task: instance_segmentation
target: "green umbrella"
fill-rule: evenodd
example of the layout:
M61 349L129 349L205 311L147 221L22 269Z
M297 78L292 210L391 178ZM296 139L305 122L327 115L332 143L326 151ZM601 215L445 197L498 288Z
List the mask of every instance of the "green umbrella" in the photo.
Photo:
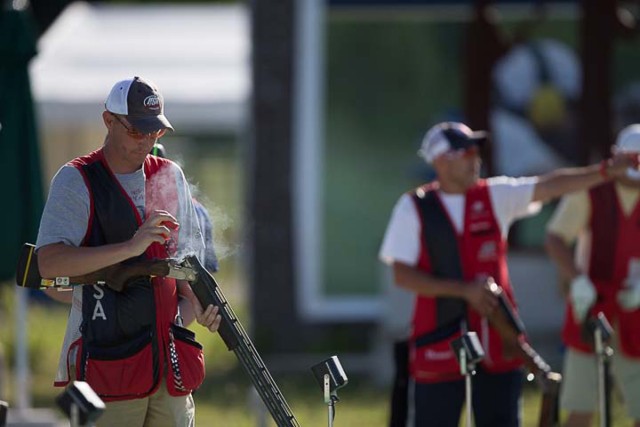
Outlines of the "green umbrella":
M18 254L22 244L28 241L33 242L36 237L43 206L43 193L39 153L38 137L31 93L28 69L28 63L36 54L36 32L27 12L19 10L2 10L0 17L0 126L0 180L3 184L2 197L3 206L0 210L0 223L2 227L2 235L0 241L0 281L9 280L14 277Z

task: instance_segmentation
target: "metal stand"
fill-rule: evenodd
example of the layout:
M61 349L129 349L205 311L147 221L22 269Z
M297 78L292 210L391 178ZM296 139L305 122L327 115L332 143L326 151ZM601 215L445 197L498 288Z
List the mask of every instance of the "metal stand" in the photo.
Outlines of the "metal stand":
M465 348L461 348L459 352L459 363L461 372L465 377L465 400L466 404L465 417L465 427L472 427L472 415L473 411L472 404L472 377L475 373L475 363L467 363L467 356Z
M104 403L87 383L82 381L73 381L61 394L56 397L56 403L63 412L68 416L71 427L91 427L95 426L95 420L101 416L106 407Z
M609 332L603 331L602 327L595 327L594 332L594 340L597 363L598 381L599 427L611 427L610 380L609 366L610 358L613 354L613 350L606 342L605 336Z
M333 423L335 416L335 404L339 399L337 395L337 390L348 383L348 379L336 355L320 363L310 368L323 391L324 397L324 401L327 405L328 413L328 426L333 427Z
M81 412L80 408L76 403L72 403L70 407L69 422L70 420L70 427L94 427L95 423L91 421L87 421L86 423L82 423L80 413Z
M0 400L0 427L5 427L7 423L7 421L8 403Z
M582 333L582 338L584 342L591 342L596 356L597 380L598 405L599 419L599 427L610 427L612 422L611 417L611 403L610 376L609 372L610 366L610 358L613 354L613 350L609 344L614 331L603 312L599 312L595 315L587 319L583 326Z
M72 403L70 407L70 418L69 416L70 423L70 427L80 427L80 423L79 410L78 405L74 403Z
M458 359L461 374L465 377L465 401L466 405L465 418L465 427L472 427L472 377L475 373L476 364L484 358L484 353L476 332L467 332L459 338L451 342L451 347Z
M339 400L335 392L331 392L331 388L330 375L325 373L324 378L324 400L327 405L328 411L328 427L333 427L333 422L335 415L335 402Z

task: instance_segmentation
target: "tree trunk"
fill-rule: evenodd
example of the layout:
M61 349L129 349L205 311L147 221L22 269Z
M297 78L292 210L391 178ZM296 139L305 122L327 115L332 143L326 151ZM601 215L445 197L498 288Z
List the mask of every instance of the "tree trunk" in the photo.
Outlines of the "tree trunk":
M578 164L586 164L590 162L590 155L595 154L599 157L608 157L613 140L612 127L613 123L612 118L611 97L613 55L614 41L616 26L616 1L584 0L582 4L582 15L580 23L581 56L583 72L582 95L580 106L579 130L578 139L581 143L581 157Z

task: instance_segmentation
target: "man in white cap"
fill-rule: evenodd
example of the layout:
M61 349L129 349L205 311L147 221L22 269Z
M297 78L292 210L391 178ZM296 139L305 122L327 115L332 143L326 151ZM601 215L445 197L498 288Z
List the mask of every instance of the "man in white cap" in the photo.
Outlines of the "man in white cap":
M81 276L132 259L168 259L200 251L203 243L188 184L180 167L172 161L149 155L151 148L172 126L164 115L163 99L154 83L139 77L116 82L107 98L102 118L107 131L103 146L64 165L53 178L43 214L36 244L40 274L45 278ZM75 287L55 385L64 386L74 380L85 380L106 403L106 410L98 421L99 426L195 426L195 413L191 392L200 385L204 377L204 360L201 347L194 339L193 333L182 326L195 319L214 333L221 321L217 308L210 305L204 311L187 282L164 277L145 276L128 283L123 290L109 282Z
M613 369L617 383L624 394L628 413L635 422L634 427L640 427L640 175L636 169L630 169L627 173L585 191L575 193L564 197L547 227L546 245L549 254L558 266L561 277L570 285L565 290L567 305L562 336L567 348L565 356L561 407L570 412L567 427L590 427L593 413L597 405L597 377L595 356L591 345L583 341L581 326L589 316L602 311L615 329L614 344ZM640 153L640 124L634 124L621 130L613 149L614 153ZM577 241L574 257L573 244Z
M519 403L522 383L521 360L505 358L500 337L485 319L499 304L489 285L492 279L502 287L510 300L514 302L506 265L507 237L509 227L515 219L534 212L535 202L544 202L569 192L585 189L624 174L629 167L637 167L637 156L619 154L599 165L559 170L538 177L520 178L497 177L486 179L479 179L481 162L478 147L488 136L483 132L474 132L462 123L448 122L435 125L425 134L419 154L436 170L437 180L406 193L398 201L393 211L379 254L382 261L392 266L395 284L416 294L410 345L410 371L411 377L410 426L457 427L464 400L464 381L450 343L466 329L477 332L487 355L474 376L473 407L476 427L516 427L520 425Z

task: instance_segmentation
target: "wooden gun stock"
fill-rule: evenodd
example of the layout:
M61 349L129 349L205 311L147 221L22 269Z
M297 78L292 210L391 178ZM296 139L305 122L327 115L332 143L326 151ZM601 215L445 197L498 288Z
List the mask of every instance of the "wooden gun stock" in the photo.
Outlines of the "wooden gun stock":
M24 287L38 289L57 288L86 284L104 284L115 290L120 292L129 284L142 277L149 276L166 276L169 272L169 264L167 260L155 260L137 259L123 262L83 275L71 277L42 278L39 273L37 257L34 245L25 242L22 249L18 263L16 274L16 285Z
M548 372L545 377L540 378L538 381L542 389L542 395L538 427L560 427L559 416L559 406L558 401L562 377L559 373L553 372Z
M218 331L229 350L233 351L249 375L257 391L279 427L299 427L299 424L267 368L235 314L212 275L203 267L195 256L188 256L185 263L196 272L196 280L189 282L201 305L206 308L210 303L219 307L222 322Z
M558 398L562 376L558 373L552 372L550 367L525 339L524 325L502 289L497 285L491 289L499 302L499 308L493 311L488 317L490 323L502 338L503 344L506 348L512 351L523 360L526 367L534 376L542 392L542 399L538 427L559 427Z
M138 260L127 262L122 262L85 275L70 278L71 283L98 284L104 284L117 291L120 292L128 285L143 277L158 276L165 277L169 272L169 265L167 260L156 260L138 259Z

